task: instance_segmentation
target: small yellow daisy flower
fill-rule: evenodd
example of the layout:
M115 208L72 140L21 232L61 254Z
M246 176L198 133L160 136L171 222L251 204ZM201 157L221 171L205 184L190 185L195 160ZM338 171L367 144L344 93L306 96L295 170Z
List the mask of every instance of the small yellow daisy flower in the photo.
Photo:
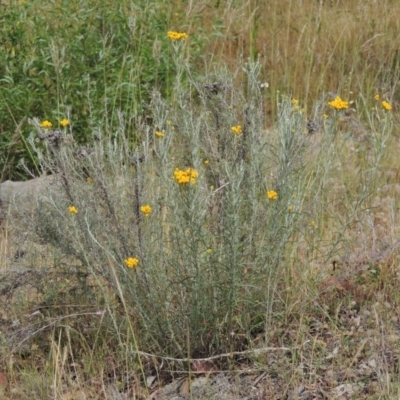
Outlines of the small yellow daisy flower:
M380 95L378 94L377 93L374 97L374 98L377 102L380 98Z
M77 214L78 213L78 209L74 206L69 206L68 209L69 212L73 214Z
M212 250L213 249L209 248L205 251L209 254L213 253L212 252Z
M267 195L268 199L273 200L277 200L278 198L278 193L274 190L269 190L267 193Z
M40 125L40 127L45 128L43 129L48 129L52 127L52 123L47 120L43 121Z
M165 136L165 134L161 131L156 131L155 134L157 137L161 138Z
M60 122L60 125L63 127L67 127L70 123L70 121L69 120L64 118L64 120L63 118Z
M381 106L382 104L382 107L388 111L391 111L392 110L392 106L386 101L382 101Z
M209 165L209 161L207 158L205 161L204 159L204 164L207 165Z
M180 184L186 184L190 183L195 184L198 176L198 171L192 168L188 168L185 170L181 170L177 168L176 168L174 172L174 179Z
M298 99L293 98L291 101L291 102L293 105L297 105L299 101Z
M173 41L184 40L188 38L188 35L185 33L172 31L168 31L167 35L169 39L170 39Z
M336 109L337 110L348 109L349 107L349 102L347 102L343 100L339 97L336 97L333 101L329 102L328 101L328 105Z
M242 133L242 129L241 125L235 125L237 126L233 126L231 129L233 133L238 135Z
M141 212L147 217L152 211L152 207L149 205L144 205L140 207Z
M136 268L139 263L139 259L137 258L130 257L124 260L125 265L129 268Z

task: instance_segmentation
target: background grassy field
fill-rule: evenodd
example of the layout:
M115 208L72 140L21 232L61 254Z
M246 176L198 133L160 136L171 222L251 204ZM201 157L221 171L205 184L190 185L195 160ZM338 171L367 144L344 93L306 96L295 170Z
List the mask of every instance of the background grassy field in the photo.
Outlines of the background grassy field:
M49 174L58 177L32 205L19 204L2 225L0 294L4 304L1 314L0 392L5 398L114 399L158 397L289 399L326 398L399 398L400 386L398 362L399 318L399 279L398 206L399 192L398 133L400 6L397 1L181 1L78 1L5 1L1 5L0 62L0 163L2 180ZM342 111L329 104L337 95L349 103ZM187 40L171 41L167 31L187 32ZM172 395L161 389L178 378L180 383ZM45 119L53 124L49 129L40 125ZM62 119L69 119L69 126L59 126Z
M235 71L243 58L258 59L262 67L260 79L268 82L270 89L267 93L266 112L271 115L270 125L276 120L276 89L302 100L304 106L310 108L323 93L334 92L354 101L380 93L396 101L399 69L399 22L397 16L399 5L396 1L320 1L269 1L236 1L228 2L208 1L193 3L150 2L143 0L132 3L123 1L118 3L97 0L81 2L20 2L2 3L2 27L0 67L1 77L1 144L2 150L1 169L3 178L25 175L17 162L23 157L36 174L35 157L30 152L26 140L29 130L27 118L33 117L60 120L68 113L74 121L75 136L82 141L87 139L94 121L111 127L114 123L113 116L117 109L137 115L143 114L148 100L148 93L155 88L168 96L175 76L173 53L165 34L170 29L183 30L191 36L187 55L199 78L213 69L214 65L222 63L231 71Z

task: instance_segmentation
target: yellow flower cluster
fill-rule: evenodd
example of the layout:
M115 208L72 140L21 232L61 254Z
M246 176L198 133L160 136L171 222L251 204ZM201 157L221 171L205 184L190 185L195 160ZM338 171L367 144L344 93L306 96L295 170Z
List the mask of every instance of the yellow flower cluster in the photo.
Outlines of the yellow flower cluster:
M231 129L233 133L238 135L242 133L242 129L241 125L235 125L237 126L233 126Z
M343 100L339 97L336 97L333 101L329 102L328 101L328 105L338 110L347 109L349 108L349 102L347 102Z
M174 179L180 184L186 184L190 183L195 184L198 176L198 171L192 168L188 168L185 170L181 170L177 168L176 168L174 172Z
M392 110L392 106L386 101L382 101L381 106L382 104L382 107L388 111L391 111Z
M292 98L291 102L293 106L293 111L299 111L300 109L299 100L295 98ZM305 109L303 108L302 107L301 112L305 112Z
M278 198L278 193L274 190L269 190L267 193L267 198L271 200L277 200Z
M152 209L150 205L145 205L140 207L141 212L147 217L152 211Z
M185 33L181 33L173 31L168 31L167 36L168 34L168 38L174 41L183 40L188 38L188 35Z
M60 122L60 125L63 127L67 127L70 123L70 121L69 120L64 118L64 120L63 118Z
M73 214L77 214L78 213L78 209L74 206L69 206L68 209L69 212Z
M40 127L45 128L43 129L48 129L52 127L52 123L50 121L46 120L41 123L40 122ZM69 120L64 118L60 121L60 125L63 127L68 127L66 126L70 125L70 121Z
M130 257L124 260L125 265L129 268L135 268L139 263L139 259L137 258Z
M52 123L47 120L43 121L40 125L40 127L45 128L43 129L48 129L52 127Z
M157 137L161 138L165 136L165 134L161 131L156 131L155 134Z

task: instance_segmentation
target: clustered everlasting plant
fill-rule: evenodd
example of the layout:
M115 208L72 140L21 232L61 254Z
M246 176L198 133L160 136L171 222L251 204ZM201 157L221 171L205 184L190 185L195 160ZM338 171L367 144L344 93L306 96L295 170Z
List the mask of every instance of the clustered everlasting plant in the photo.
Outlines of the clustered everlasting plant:
M130 257L124 261L125 265L129 268L134 268L138 266L139 262L140 261L136 258Z
M77 208L74 206L70 206L69 205L68 210L71 214L77 214L78 212Z
M382 101L382 107L388 111L391 111L392 110L392 106L386 101Z
M196 180L198 176L198 171L197 171L192 168L188 168L185 170L181 170L177 167L174 172L174 178L179 184L184 185L189 183L194 184L196 183Z
M302 188L308 177L299 177L299 171L304 169L303 127L300 119L292 126L292 104L284 99L280 105L282 114L279 137L264 134L265 118L259 86L255 83L259 69L257 64L248 63L245 70L250 83L248 98L237 90L230 105L229 93L210 94L206 86L194 81L190 82L200 99L195 113L183 86L176 84L176 98L188 99L188 105L178 104L170 109L161 97L155 97L152 106L153 127L138 122L137 131L142 133L143 147L131 148L121 123L118 139L111 140L108 133L97 130L91 146L82 147L63 130L57 131L57 141L54 133L42 124L36 123L47 149L37 146L34 136L31 141L43 168L58 176L52 203L44 203L38 208L36 233L42 242L51 244L80 264L80 268L110 286L102 289L105 297L114 292L124 299L128 314L136 313L141 317L132 322L137 333L138 346L164 355L183 356L187 353L187 331L191 339L191 351L204 355L238 346L235 342L240 336L249 339L262 325L266 333L271 322L273 299L279 284L278 273L286 245L301 218L301 213L288 212L289 202L297 207L303 200ZM57 210L63 206L75 218L66 218ZM118 327L118 316L110 309L110 314ZM224 76L225 86L232 87L229 76ZM240 126L234 123L239 119L245 121ZM126 273L134 268L135 274ZM288 225L282 232L282 224Z
M46 129L48 129L52 127L52 123L47 120L46 120L44 121L39 125L43 128Z
M183 40L188 38L188 36L187 34L182 32L168 31L167 35L171 40L176 41Z
M149 216L152 211L152 209L150 205L145 205L140 207L141 212L146 216Z
M52 394L31 390L43 398L64 398L66 384L74 388L94 377L96 390L101 386L105 396L119 396L118 391L135 392L131 397L143 398L137 388L151 384L150 370L162 377L164 372L188 372L189 382L192 374L237 368L236 362L262 368L268 377L285 376L285 396L298 396L289 386L310 387L304 381L315 380L319 371L335 371L326 378L330 390L337 377L348 376L354 389L352 366L368 357L359 370L374 369L360 387L368 380L382 388L396 380L383 372L390 362L387 351L393 336L378 311L382 303L396 321L396 305L391 303L389 277L396 275L395 253L385 235L398 238L398 228L386 229L379 207L387 201L393 221L397 221L398 185L385 184L398 176L385 154L397 138L392 133L399 66L393 18L380 22L379 33L370 40L369 8L386 10L397 2L364 2L356 18L367 16L364 32L356 32L347 8L310 0L299 8L292 2L280 2L287 15L259 28L258 16L274 13L254 13L253 7L241 8L245 2L228 2L221 20L221 2L197 14L190 4L183 19L181 5L171 14L170 2L149 1L123 2L79 0L72 2L22 2L3 7L0 49L1 94L0 117L3 177L21 174L47 176L49 184L41 192L34 210L17 210L23 221L20 243L39 243L40 266L24 257L29 269L22 268L23 250L13 254L6 245L4 262L21 261L21 272L10 267L9 285L0 276L0 296L9 298L23 280L30 289L23 296L24 312L13 312L30 324L23 339L22 321L13 322L9 333L1 327L0 342L16 371L17 348L23 358L41 352L34 362L43 358L52 376L43 386L51 387ZM365 291L372 279L376 283L372 309L362 313ZM348 262L357 242L368 256L366 262ZM317 24L302 24L306 15L296 18L299 9L316 16ZM383 253L369 257L369 249L381 246L389 256L385 266ZM335 372L345 353L350 359L343 374ZM332 13L347 13L334 24L327 23ZM370 319L378 327L377 341L371 333ZM284 23L288 32L297 31L302 35L280 35ZM108 392L106 377L113 376L116 383ZM328 101L324 91L329 88L338 92ZM363 328L369 337L358 346ZM267 2L257 2L257 10L266 10ZM280 375L277 365L291 366ZM237 54L245 54L249 61L236 60ZM338 35L342 24L346 24L346 35ZM336 256L347 268L336 268ZM381 343L380 357L375 357L377 343ZM265 47L262 33L272 42ZM232 37L222 32L236 32L233 46ZM391 363L398 376L396 357ZM36 344L22 349L32 338ZM204 358L212 359L212 371ZM247 30L249 41L240 37ZM206 52L215 49L210 60ZM346 71L346 79L337 71Z
M137 120L137 132L143 145L131 147L122 122L116 138L97 128L91 147L78 145L65 130L51 131L47 125L33 122L46 146L46 152L31 137L31 142L44 169L59 177L52 193L53 200L39 206L33 230L41 243L51 244L99 282L105 304L110 304L109 293L117 293L130 320L136 346L161 355L186 357L190 335L190 351L198 356L240 348L260 334L267 344L281 286L286 278L286 255L294 238L313 238L318 232L316 204L321 204L322 187L318 177L326 175L331 169L332 158L326 156L322 161L310 146L309 135L305 135L304 111L292 108L299 102L284 96L276 98L280 112L276 131L266 134L263 100L257 79L259 64L250 62L245 65L246 93L234 89L229 75L218 76L230 90L210 91L208 85L189 79L190 95L180 81L176 83L174 97L181 100L170 107L158 92L153 98L151 125ZM336 125L321 113L326 132L318 151L327 155L334 141ZM347 109L348 103L338 97L328 105L338 110ZM383 155L384 135L376 142L377 160ZM120 326L119 314L109 307L108 311L115 327ZM197 103L190 100L193 91L199 99ZM65 209L75 217L64 218ZM334 252L337 244L333 244L330 251ZM315 173L314 160L319 163ZM234 123L243 119L241 126Z
M278 194L277 192L273 190L269 190L267 193L267 195L268 199L273 200L277 200L278 198Z
M242 133L242 127L239 125L235 125L237 126L233 126L231 129L233 133L238 135Z
M70 122L69 120L64 118L64 120L63 118L60 122L60 124L62 127L66 127L69 126Z
M278 93L276 97L278 116L276 128L267 129L266 99L259 81L260 63L249 61L242 66L243 74L234 76L224 71L217 71L202 80L192 74L189 63L182 62L184 47L173 42L177 74L170 101L154 90L146 119L138 117L131 122L137 141L131 142L132 131L126 129L125 114L118 111L119 126L94 124L91 143L81 144L75 134L75 121L65 118L58 122L61 129L53 129L50 121L29 120L35 129L28 140L39 162L38 169L54 176L49 189L38 201L36 210L24 218L24 229L29 229L32 241L54 247L57 279L51 289L43 290L43 305L58 297L61 307L49 308L49 317L53 320L73 305L97 310L92 313L102 318L101 325L92 330L84 317L74 327L89 342L103 341L118 349L144 373L143 365L148 355L187 360L269 347L281 339L273 329L283 315L288 319L287 308L297 318L298 309L315 301L312 292L303 293L298 281L311 272L309 266L317 260L323 266L333 254L341 251L348 231L369 198L385 149L392 122L391 105L384 100L370 115L370 144L368 166L356 191L346 190L350 206L341 210L341 216L327 239L322 232L333 203L341 203L326 192L328 179L335 179L339 157L336 142L344 137L339 129L350 103L338 97L328 103L324 97L315 107L313 121L298 100ZM243 83L235 87L239 75Z
M349 102L343 100L338 96L332 101L327 103L330 105L330 106L337 110L349 109Z

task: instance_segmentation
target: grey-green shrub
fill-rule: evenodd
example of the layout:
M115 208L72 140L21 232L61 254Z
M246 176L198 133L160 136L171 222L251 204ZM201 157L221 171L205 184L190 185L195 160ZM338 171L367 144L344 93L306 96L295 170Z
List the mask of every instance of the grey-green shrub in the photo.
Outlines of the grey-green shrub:
M41 168L58 176L51 201L41 202L32 221L36 240L53 246L70 259L71 267L86 272L102 291L100 303L106 307L119 342L132 345L123 333L127 321L134 338L133 352L140 349L159 355L182 357L196 357L245 348L258 336L267 345L275 314L283 306L281 297L290 267L289 257L297 241L303 238L314 241L319 232L310 225L311 219L318 220L318 204L324 193L324 184L335 156L329 153L335 142L334 126L321 129L319 142L306 133L304 113L294 108L290 98L278 97L279 118L276 130L266 130L262 88L258 82L259 64L246 62L239 76L243 83L237 90L232 80L238 78L220 70L203 79L194 76L182 57L181 44L175 44L178 75L171 101L166 101L157 90L153 92L150 108L152 125L137 117L135 124L136 143L129 140L132 134L126 131L125 114L116 113L119 125L93 128L92 145L83 147L73 140L74 131L43 132L37 122L33 122L46 145L44 149L37 145L34 133L30 143L37 153ZM176 168L183 170L191 168L198 172L193 183L181 184L173 177ZM126 259L140 260L136 268L128 268ZM152 211L147 217L139 208L150 204ZM189 77L186 85L179 79L184 74ZM236 134L231 128L239 125L242 133ZM122 309L112 305L116 296ZM361 199L354 211L360 208Z

